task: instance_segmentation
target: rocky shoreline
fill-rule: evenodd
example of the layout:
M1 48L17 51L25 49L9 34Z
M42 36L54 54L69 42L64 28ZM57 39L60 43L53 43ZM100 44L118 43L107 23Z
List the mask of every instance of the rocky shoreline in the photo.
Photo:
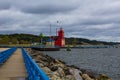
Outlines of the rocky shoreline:
M49 77L51 80L113 80L104 74L97 74L91 71L88 71L84 69L81 69L73 65L68 65L64 62L60 60L55 59L49 56L44 54L39 51L33 50L29 48L26 48L26 52L27 50L28 52L31 56L36 62L44 71Z

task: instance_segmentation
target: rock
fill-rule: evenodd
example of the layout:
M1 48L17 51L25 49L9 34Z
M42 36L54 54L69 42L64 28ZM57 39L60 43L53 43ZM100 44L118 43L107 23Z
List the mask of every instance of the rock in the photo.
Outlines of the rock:
M77 69L71 68L70 70L71 74L75 77L76 80L82 80L82 78L80 74L82 74L82 72L81 71Z
M50 72L52 73L48 75L50 78L50 80L61 80L61 79L58 72Z
M26 48L26 51L29 53L31 53L32 49L31 51L31 48Z
M37 54L33 53L35 54L31 54L31 56L37 56Z
M47 74L51 74L52 71L47 67L42 67L43 71Z
M65 75L65 74L62 68L59 67L58 70L57 70L61 78L66 76Z
M45 66L48 67L49 65L49 63L38 59L36 60L35 58L36 62L37 63L41 63Z
M76 66L72 65L66 65L69 67L74 68L80 70L80 68Z
M64 68L68 67L64 64L62 62L60 65L60 63L56 64L60 67Z
M57 61L62 62L60 63L67 64L63 61L58 59Z
M50 66L51 71L55 71L59 69L58 68L57 66Z
M53 74L51 75L55 75L59 76L59 73L56 71L51 73Z
M43 67L45 66L41 63L39 63L37 64L41 67Z
M55 63L56 63L56 60L53 58L47 55L45 56L48 60L49 61Z
M36 58L38 56L35 52L34 54L31 54L32 58Z
M86 71L85 69L80 69L80 70L84 75Z
M96 73L92 71L83 69L79 69L81 70L83 74L87 74L89 77L93 78L97 78L99 75Z
M48 59L44 57L42 57L41 60L43 61L48 62Z
M82 78L85 80L95 80L91 78L87 75L87 74L82 74Z
M35 58L35 61L36 63L40 63L40 60L36 60Z
M71 75L70 70L69 72L69 68L63 68L65 75Z
M98 78L96 79L99 80L112 80L112 79L108 77L108 76L104 74L100 74Z
M52 62L50 62L50 66L57 66Z
M50 77L50 80L61 80L61 78L59 76L55 75L54 75Z
M49 63L47 62L42 61L43 65L47 67L49 67Z
M37 52L36 50L32 50L31 53L33 53L33 54Z
M36 56L40 59L43 57L40 55Z
M65 78L65 80L77 80L73 77L75 76L69 75L68 74Z
M51 62L50 65L51 66L55 66L59 67L63 69L67 68L68 67L62 64L55 63Z
M40 58L37 56L34 58L37 63L40 63Z

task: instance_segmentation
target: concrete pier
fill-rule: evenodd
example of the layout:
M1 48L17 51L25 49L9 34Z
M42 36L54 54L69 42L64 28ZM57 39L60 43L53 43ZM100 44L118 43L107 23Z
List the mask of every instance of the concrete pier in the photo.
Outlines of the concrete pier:
M18 48L13 54L4 64L0 66L0 80L25 80L25 79L27 76L27 74L24 61L22 54L21 49ZM1 49L4 50L6 49Z

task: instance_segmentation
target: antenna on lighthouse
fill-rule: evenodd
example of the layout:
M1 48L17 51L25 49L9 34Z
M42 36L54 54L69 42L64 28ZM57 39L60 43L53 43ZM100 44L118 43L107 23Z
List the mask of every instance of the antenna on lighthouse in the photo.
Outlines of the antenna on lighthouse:
M56 37L57 35L57 27L56 29Z
M50 39L51 37L51 23L50 25Z
M58 28L60 25L58 20L57 23ZM57 37L57 32L58 32L56 27L56 35Z

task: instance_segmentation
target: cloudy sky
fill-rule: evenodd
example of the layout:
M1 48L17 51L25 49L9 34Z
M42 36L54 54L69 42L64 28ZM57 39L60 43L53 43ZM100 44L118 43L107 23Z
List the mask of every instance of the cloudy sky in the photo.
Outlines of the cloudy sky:
M52 31L52 35L55 35L56 29L56 28L59 29L61 25L65 32L65 36L68 37L79 37L97 40L106 41L119 41L120 43L120 0L0 0L0 34L17 33L27 33L39 35L41 32L45 34L45 35L49 35L50 31L50 25L51 23ZM59 21L59 23L56 22Z

